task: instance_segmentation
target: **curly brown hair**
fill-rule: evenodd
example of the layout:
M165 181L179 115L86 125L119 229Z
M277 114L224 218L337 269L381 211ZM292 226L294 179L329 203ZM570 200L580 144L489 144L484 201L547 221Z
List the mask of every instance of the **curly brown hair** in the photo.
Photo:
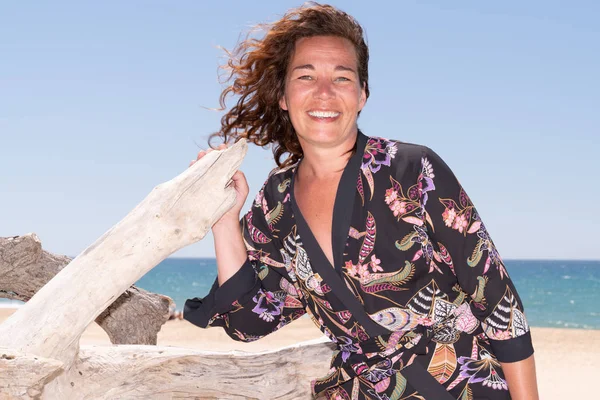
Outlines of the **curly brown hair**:
M357 57L359 79L365 90L367 99L369 95L368 78L368 67L369 51L363 35L363 29L353 17L332 6L311 2L289 11L280 19L270 24L260 24L231 52L227 52L228 60L222 68L229 72L225 81L230 83L220 94L220 106L224 111L226 97L230 95L239 96L236 104L222 117L220 131L209 136L209 144L216 137L222 138L223 142L236 141L243 138L261 147L272 145L275 162L280 167L288 166L298 161L303 156L303 152L287 112L280 108L279 101L284 95L286 73L297 39L316 36L335 36L347 39L354 45ZM259 29L267 31L263 38L257 39L250 36ZM287 152L288 156L281 160Z

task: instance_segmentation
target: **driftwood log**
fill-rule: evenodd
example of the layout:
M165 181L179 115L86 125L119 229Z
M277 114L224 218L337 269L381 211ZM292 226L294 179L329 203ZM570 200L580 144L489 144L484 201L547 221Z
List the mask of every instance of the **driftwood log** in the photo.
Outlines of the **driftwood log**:
M209 398L303 398L309 394L309 378L324 374L331 351L330 347L323 343L258 354L218 354L181 349L138 346L87 347L79 349L79 340L86 327L143 275L173 252L204 237L208 230L235 203L235 190L228 185L233 174L238 168L246 151L246 142L241 141L226 150L211 152L177 177L158 186L121 221L62 269L27 302L0 325L0 399L11 398L83 399L92 398L179 398L186 397ZM20 287L12 286L11 297L23 291ZM13 266L27 262L13 259Z
M38 237L34 234L27 235L4 238L0 238L0 298L14 299L26 302L72 260L69 256L56 255L44 250ZM172 300L167 296L152 293L136 287L131 286L94 320L106 332L113 344L157 344L157 335L164 323L168 320L170 311L174 305Z
M7 391L4 398L0 393L0 400L37 398L52 399L163 399L184 398L207 399L307 399L311 397L310 379L326 375L332 349L331 344L318 340L299 344L275 351L256 353L233 352L219 353L167 347L122 345L110 347L104 346L82 346L77 362L65 371L56 360L36 358L17 352L6 352L0 355L0 371L9 371L9 374L0 374L0 387Z

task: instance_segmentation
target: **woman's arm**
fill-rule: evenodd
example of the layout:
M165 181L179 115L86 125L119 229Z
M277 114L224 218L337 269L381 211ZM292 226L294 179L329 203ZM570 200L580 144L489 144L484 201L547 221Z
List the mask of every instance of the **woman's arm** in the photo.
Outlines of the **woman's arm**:
M217 266L218 283L220 287L239 270L245 262L247 257L246 248L243 242L239 221L235 220L231 221L225 221L221 220L212 229L214 239L214 243Z
M239 221L239 215L249 192L248 184L244 175L241 171L237 171L232 178L232 185L236 192L236 203L212 228L217 263L218 277L218 282L220 286L239 271L246 260L247 256L246 247L244 243Z
M454 273L462 290L471 296L470 307L474 316L480 320L482 328L489 341L492 352L505 371L506 383L514 399L538 399L531 335L524 311L523 304L485 225L467 194L445 162L431 149L425 148L422 154L421 171L419 182L422 193L421 202L424 211L423 222L431 239L437 245L439 257ZM518 227L511 227L515 233L515 237L519 237L520 232ZM502 195L495 186L490 186L490 190L496 190L498 196Z
M270 196L267 181L257 196L250 210L242 220L242 225L238 220L241 209L248 194L248 185L242 173L238 171L233 177L231 185L236 192L236 203L213 227L213 232L217 263L217 278L210 291L204 298L187 299L184 309L184 319L204 328L211 326L219 326L224 328L226 333L235 340L252 341L260 338L276 330L305 314L305 305L286 272L286 263L281 253L282 243L278 238L272 235L271 228L266 219L263 207L267 207Z
M531 356L521 361L509 363L501 363L512 399L515 400L538 400L539 398L537 386L535 364L534 356L532 354Z

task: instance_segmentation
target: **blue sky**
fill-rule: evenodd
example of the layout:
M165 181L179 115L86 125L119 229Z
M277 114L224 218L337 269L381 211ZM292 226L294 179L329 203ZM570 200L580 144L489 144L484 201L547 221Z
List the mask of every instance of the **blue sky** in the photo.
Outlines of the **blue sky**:
M477 207L504 258L541 259L600 259L598 240L600 214L596 208L599 197L600 103L600 2L589 1L516 1L494 2L440 1L331 1L354 16L365 26L371 52L370 75L371 96L358 122L364 133L428 145L438 152L453 169ZM75 256L122 218L158 184L178 175L206 142L207 135L218 129L221 114L206 109L217 106L220 89L216 73L223 54L217 47L233 48L242 33L255 23L271 21L301 2L283 1L118 1L86 2L60 0L41 2L0 2L0 237L36 232L48 251ZM253 197L273 165L269 151L252 148L243 165ZM178 252L174 256L214 256L211 236Z

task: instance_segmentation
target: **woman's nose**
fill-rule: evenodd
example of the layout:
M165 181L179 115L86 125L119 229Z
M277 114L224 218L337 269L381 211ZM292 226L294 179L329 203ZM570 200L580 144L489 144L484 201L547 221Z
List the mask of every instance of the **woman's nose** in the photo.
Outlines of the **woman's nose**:
M317 81L317 84L315 93L315 97L319 99L329 99L335 97L335 93L334 89L333 84L330 80L326 79L321 79Z

